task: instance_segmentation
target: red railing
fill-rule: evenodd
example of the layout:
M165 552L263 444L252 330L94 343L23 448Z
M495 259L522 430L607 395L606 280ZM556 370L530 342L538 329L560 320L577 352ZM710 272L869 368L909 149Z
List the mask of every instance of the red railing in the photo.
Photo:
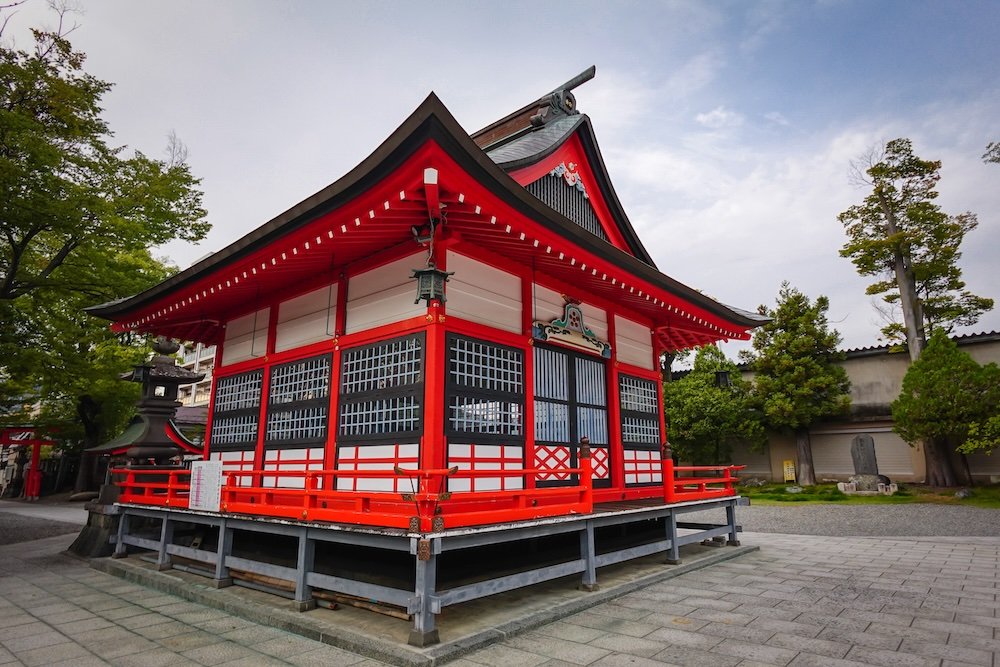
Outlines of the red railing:
M668 457L662 460L663 493L664 501L668 504L736 495L735 485L739 480L733 473L744 468L744 465L694 466L677 466L673 464L672 459ZM698 473L711 473L717 476L704 476Z
M592 512L594 501L591 459L581 450L578 468L558 470L561 475L577 475L577 484L528 489L527 479L554 472L548 469L486 470L431 469L282 471L278 470L250 470L227 473L221 492L220 511L227 513L408 529L419 532ZM666 504L736 495L734 473L745 466L674 466L669 458L662 461L662 497ZM121 491L119 502L188 508L190 470L156 470L123 468L111 471ZM447 492L445 480L519 478L521 489ZM338 480L349 480L353 487L362 479L410 479L413 491L396 492L359 490L337 490ZM713 473L720 476L685 476L686 474ZM264 478L275 484L264 486Z
M111 479L120 489L119 502L126 503L158 505L187 508L188 504L191 470L182 468L167 469L119 468L111 470Z

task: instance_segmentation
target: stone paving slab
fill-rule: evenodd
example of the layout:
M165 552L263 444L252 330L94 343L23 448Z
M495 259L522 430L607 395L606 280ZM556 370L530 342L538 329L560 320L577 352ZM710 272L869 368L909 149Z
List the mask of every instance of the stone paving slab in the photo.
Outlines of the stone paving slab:
M653 584L646 582L621 596L533 627L505 622L496 629L490 646L465 645L450 663L456 667L537 665L541 666L592 665L596 667L784 665L791 667L867 667L887 665L950 667L1000 667L1000 538L863 538L744 533L743 542L760 550ZM59 555L73 536L62 536L28 543L0 546L0 665L142 665L308 665L374 667L388 663L287 632L282 617L263 617L258 622L89 569L86 563ZM428 654L424 664L441 664L456 655Z

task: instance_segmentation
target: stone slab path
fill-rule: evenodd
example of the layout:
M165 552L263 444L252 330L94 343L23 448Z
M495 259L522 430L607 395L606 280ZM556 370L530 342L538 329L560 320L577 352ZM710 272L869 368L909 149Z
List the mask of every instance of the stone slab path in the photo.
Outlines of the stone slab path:
M450 663L456 667L563 665L634 666L671 665L833 667L888 665L947 667L1000 667L1000 537L935 537L903 538L835 537L750 533L743 535L744 544L758 545L761 550L653 585L475 651ZM74 536L68 535L0 547L0 665L142 665L354 665L369 667L382 663L97 572L81 561L60 554Z

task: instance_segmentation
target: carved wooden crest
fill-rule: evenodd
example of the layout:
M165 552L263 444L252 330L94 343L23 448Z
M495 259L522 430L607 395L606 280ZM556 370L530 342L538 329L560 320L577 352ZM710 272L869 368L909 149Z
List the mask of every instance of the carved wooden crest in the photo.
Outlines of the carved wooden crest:
M533 337L537 340L559 342L584 351L597 354L605 358L611 358L611 346L608 342L600 340L584 323L584 316L580 306L580 301L563 295L564 303L564 317L554 319L549 322L534 321L533 326Z

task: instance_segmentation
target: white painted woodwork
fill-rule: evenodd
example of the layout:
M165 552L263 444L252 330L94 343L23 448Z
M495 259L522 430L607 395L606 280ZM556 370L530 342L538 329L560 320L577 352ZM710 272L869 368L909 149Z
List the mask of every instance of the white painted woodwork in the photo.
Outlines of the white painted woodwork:
M317 448L295 448L265 450L263 470L267 471L290 472L300 472L310 470L323 470L324 450L321 446ZM305 476L262 476L262 486L280 488L305 488ZM323 488L321 479L317 488Z
M522 328L521 315L521 281L519 277L449 250L447 254L447 271L454 272L446 287L447 311L450 315L520 334Z
M351 277L349 281L345 331L349 334L425 314L427 306L422 302L413 304L416 294L416 284L411 270L425 266L426 254L418 253Z
M662 465L659 452L650 450L627 450L623 451L623 468L626 485L656 483L660 483L662 479Z
M279 305L275 344L275 351L280 352L324 340L332 339L334 335L338 286L331 284L283 302Z
M210 453L210 460L217 460L222 462L223 474L223 484L228 483L229 475L233 473L253 471L254 467L255 452L252 448L251 450L214 452ZM250 485L253 479L248 475L235 478L237 485Z
M383 445L351 446L338 448L337 470L341 471L362 470L378 470L387 472L386 477L362 477L338 476L336 486L337 490L352 491L395 492L417 492L417 481L411 478L397 475L392 472L396 464L405 469L418 469L419 444L400 444L398 445Z
M618 362L626 363L649 370L653 370L653 355L652 334L648 326L636 322L616 315L615 320L616 339L614 344Z
M548 322L554 319L561 319L564 315L564 300L559 292L537 284L533 284L534 320ZM580 306L584 318L584 325L592 331L597 338L603 341L608 341L608 323L606 311L583 301Z
M519 446L470 444L450 444L448 450L448 467L457 466L459 470L491 470L518 471L523 469L523 448ZM453 477L448 480L448 490L454 492L473 492L507 490L519 490L523 488L523 477L518 474L513 476L465 478Z
M267 339L270 311L269 307L229 321L226 325L222 359L222 366L264 356L267 350Z

